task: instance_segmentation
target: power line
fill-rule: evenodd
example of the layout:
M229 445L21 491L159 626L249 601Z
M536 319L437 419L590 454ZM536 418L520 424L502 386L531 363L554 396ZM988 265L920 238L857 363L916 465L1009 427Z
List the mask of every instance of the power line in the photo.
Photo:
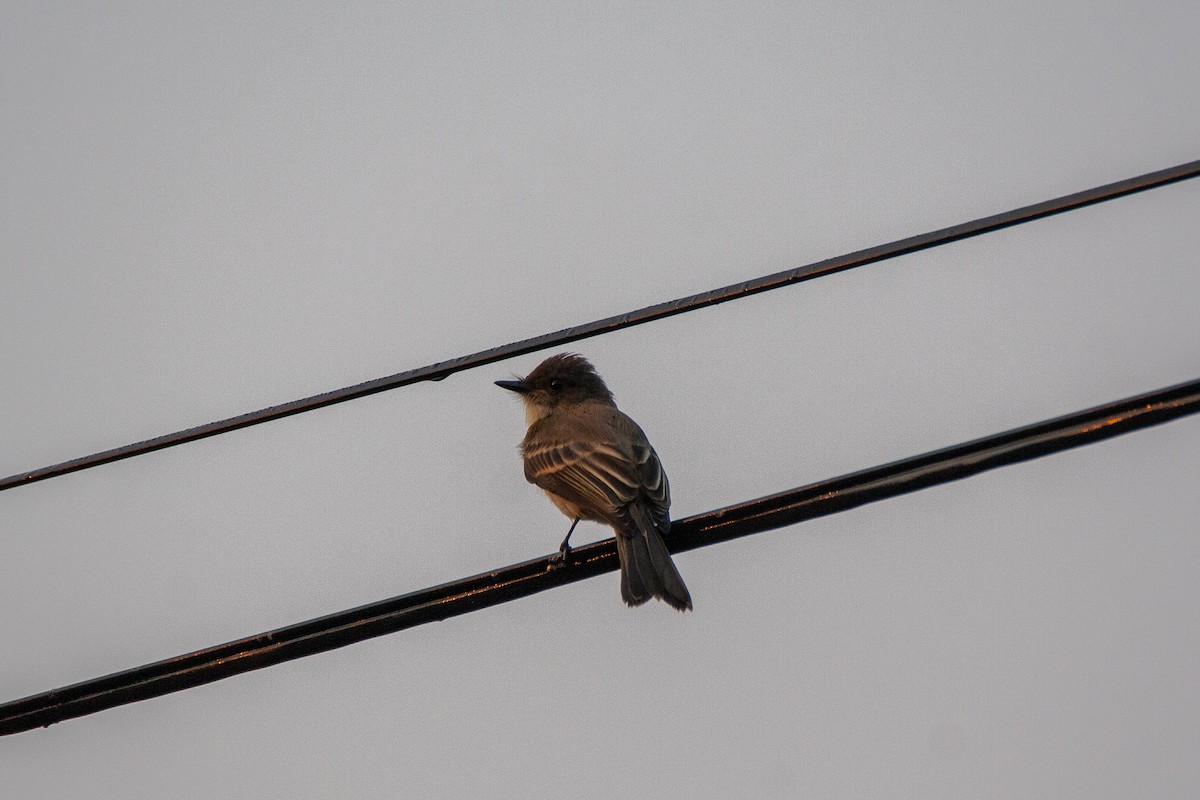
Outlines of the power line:
M10 734L189 688L430 622L439 621L615 570L619 565L613 538L575 548L568 564L554 569L548 556L381 601L0 705L0 734ZM1126 433L1200 411L1200 379L854 473L676 521L666 543L673 552L681 552L793 524Z
M33 470L22 472L0 480L0 491L305 412L423 381L437 381L457 372L680 314L964 239L1200 176L1200 164L1198 160L956 225L784 271L550 333L316 395Z

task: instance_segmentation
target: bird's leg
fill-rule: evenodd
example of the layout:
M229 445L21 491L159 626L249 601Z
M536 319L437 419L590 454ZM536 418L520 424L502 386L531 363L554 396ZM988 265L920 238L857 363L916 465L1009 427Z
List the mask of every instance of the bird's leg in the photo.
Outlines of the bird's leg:
M559 551L563 554L569 554L570 550L569 540L576 526L581 519L577 516L573 521L566 536L560 545Z
M559 552L553 560L565 563L569 557L571 550L569 543L569 539L580 519L578 516L573 521L566 536L560 545Z

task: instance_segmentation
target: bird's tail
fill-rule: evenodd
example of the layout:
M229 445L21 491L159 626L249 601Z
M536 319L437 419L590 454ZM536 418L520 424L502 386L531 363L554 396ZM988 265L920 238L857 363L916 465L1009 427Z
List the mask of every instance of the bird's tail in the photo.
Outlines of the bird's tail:
M675 566L660 533L645 510L634 504L629 509L630 524L618 529L616 537L621 568L621 591L624 602L631 606L643 604L653 597L659 598L680 611L691 610L693 606L687 587Z

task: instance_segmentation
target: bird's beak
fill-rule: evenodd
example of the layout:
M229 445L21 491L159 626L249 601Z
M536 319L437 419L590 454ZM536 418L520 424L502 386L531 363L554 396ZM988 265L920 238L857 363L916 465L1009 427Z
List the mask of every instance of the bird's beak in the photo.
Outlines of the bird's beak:
M521 380L500 380L495 382L496 385L508 390L523 394L529 392L529 387Z

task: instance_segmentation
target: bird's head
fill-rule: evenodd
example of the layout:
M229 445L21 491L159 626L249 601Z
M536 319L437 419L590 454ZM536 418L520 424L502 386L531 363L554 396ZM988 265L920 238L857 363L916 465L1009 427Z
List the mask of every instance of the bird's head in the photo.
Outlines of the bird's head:
M610 404L614 402L613 396L591 363L579 354L564 353L549 357L523 379L495 381L497 385L521 395L531 424L561 405L589 401L596 401Z

